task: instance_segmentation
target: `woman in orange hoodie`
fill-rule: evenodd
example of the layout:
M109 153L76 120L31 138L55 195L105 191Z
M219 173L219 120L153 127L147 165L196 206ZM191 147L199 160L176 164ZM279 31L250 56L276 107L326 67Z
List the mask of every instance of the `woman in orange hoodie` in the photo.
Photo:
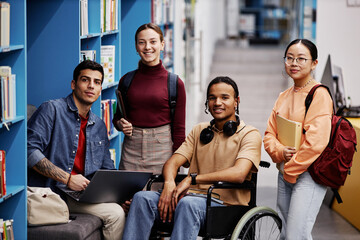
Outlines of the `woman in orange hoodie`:
M330 137L331 125L331 117L333 113L333 103L329 94L325 88L320 88L315 91L314 97L310 107L305 118L305 98L313 86L318 84L311 74L316 67L318 62L317 57L317 48L312 42L306 39L296 39L287 46L284 57L285 67L285 71L293 81L294 85L281 93L276 101L269 119L263 142L265 149L279 169L278 180L277 207L281 218L283 222L283 227L280 239L288 239L292 240L301 239L312 239L311 232L324 197L326 192L326 187L318 184L313 181L307 169L319 156L327 145ZM300 146L297 151L294 147L282 145L278 139L278 135L276 121L276 115L301 123L305 133L302 133Z

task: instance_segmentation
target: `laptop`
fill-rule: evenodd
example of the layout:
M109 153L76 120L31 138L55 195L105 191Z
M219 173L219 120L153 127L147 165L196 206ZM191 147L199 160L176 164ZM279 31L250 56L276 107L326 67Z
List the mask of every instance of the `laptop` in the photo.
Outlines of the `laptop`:
M65 186L58 186L58 188L68 196L75 200L80 202L93 203L106 203L110 202L121 203L131 199L136 192L143 190L146 184L152 175L152 172L140 172L120 170L98 170L94 175L85 190L81 191L74 191L70 189Z

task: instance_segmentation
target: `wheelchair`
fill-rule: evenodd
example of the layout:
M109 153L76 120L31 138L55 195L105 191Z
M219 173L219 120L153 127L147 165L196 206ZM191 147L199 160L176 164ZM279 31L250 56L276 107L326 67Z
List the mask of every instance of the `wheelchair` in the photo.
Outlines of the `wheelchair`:
M257 173L252 173L252 177L250 181L245 181L241 184L237 184L225 182L216 182L208 188L207 195L206 218L206 222L204 227L200 229L198 236L202 237L204 240L217 239L235 240L238 239L244 240L267 239L280 239L280 235L282 227L282 222L277 213L271 208L264 206L256 206L256 195ZM229 206L211 206L211 198L213 189L249 189L251 193L251 197L248 206L235 205ZM159 222L155 221L151 231L150 240L163 239L171 236L172 224ZM149 192L153 183L158 182L163 182L164 180L162 175L153 175L146 188ZM178 174L175 180L176 182L180 182L188 175L182 174ZM271 164L262 160L259 166L268 168Z

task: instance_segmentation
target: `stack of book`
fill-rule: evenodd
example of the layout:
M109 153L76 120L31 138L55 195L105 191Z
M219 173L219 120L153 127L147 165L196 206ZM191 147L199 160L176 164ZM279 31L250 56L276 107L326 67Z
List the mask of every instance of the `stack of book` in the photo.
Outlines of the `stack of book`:
M11 73L11 67L7 66L0 66L0 88L1 92L0 107L1 105L0 117L2 121L12 119L16 117L16 75L12 74Z
M101 101L102 118L105 123L107 130L108 136L110 136L114 134L116 130L113 125L112 123L113 117L114 112L115 114L116 106L116 100L114 99L105 99Z
M0 219L0 240L14 240L13 220L14 219L6 220Z

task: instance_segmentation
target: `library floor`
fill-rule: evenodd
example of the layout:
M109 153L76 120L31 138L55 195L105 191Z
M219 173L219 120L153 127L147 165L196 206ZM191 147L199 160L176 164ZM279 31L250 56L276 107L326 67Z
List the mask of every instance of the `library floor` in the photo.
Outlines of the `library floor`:
M207 86L208 82L216 76L228 76L237 82L240 93L240 117L246 123L254 126L259 129L260 133L263 135L265 131L267 119L270 113L274 103L280 92L287 88L288 82L285 77L282 58L283 54L283 48L275 47L257 47L241 48L236 40L223 40L218 42L215 51L210 75L203 86ZM312 233L314 240L333 240L338 239L351 240L360 239L360 232L350 224L341 216L337 213L333 211L324 203L322 206ZM263 205L271 207L275 209L276 202L277 170L273 163L269 169L261 169L258 176L257 203L259 206ZM187 86L187 120L186 124L188 133L193 125L202 121L210 121L212 116L204 114L205 89L200 95L199 92L200 86L197 85ZM270 158L262 148L262 160L271 162Z

